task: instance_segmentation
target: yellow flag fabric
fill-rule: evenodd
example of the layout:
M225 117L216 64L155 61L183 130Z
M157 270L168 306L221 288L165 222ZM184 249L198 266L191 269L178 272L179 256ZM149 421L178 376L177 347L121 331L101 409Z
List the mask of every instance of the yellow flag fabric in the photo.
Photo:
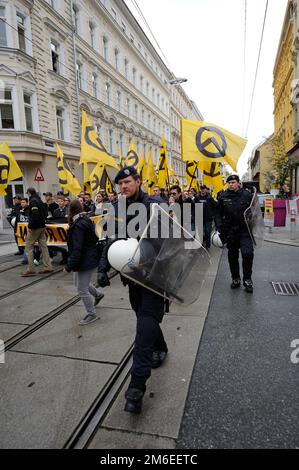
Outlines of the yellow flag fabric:
M169 169L168 160L167 149L165 139L163 135L162 138L160 150L160 156L158 165L157 170L158 168L158 184L161 189L169 188L170 183L169 178Z
M133 138L130 143L129 151L128 151L125 162L125 166L133 166L137 169L138 169L139 161L140 160L134 142Z
M140 160L139 161L137 171L140 176L141 180L142 183L144 179L145 181L146 176L145 173L147 165L146 164L145 156L143 153L142 156Z
M62 150L58 144L56 144L57 154L56 167L57 167L59 183L62 188L67 192L69 192L75 195L79 194L81 190L81 187L64 156Z
M91 187L90 176L88 166L88 164L87 163L83 163L84 171L84 191L90 195L91 197L92 193Z
M148 159L147 170L145 179L146 179L145 189L148 194L151 195L153 194L153 189L157 184L157 178L154 165L152 155L150 151L148 154Z
M110 193L114 190L113 185L105 167L105 166L99 163L96 166L93 170L90 175L91 187L92 193L94 194L100 189L104 189L106 194Z
M4 143L5 144L0 144L0 196L6 196L6 190L8 182L19 178L23 176L22 172L11 151L8 145Z
M236 171L237 163L248 141L216 125L201 121L181 120L182 159L185 161L189 160L201 162L226 162Z
M102 163L113 167L119 170L119 166L113 157L109 153L104 146L101 140L98 136L94 128L85 111L82 111L82 128L81 147L80 164L84 163Z
M224 186L223 181L220 170L220 166L218 162L213 162L211 163L199 163L199 167L202 172L203 172L203 182L206 186L213 187L213 196L215 197L219 191L223 190Z
M198 162L194 161L188 161L186 164L186 175L185 173L186 181L186 186L188 190L192 188L194 188L198 192L199 188L197 177Z

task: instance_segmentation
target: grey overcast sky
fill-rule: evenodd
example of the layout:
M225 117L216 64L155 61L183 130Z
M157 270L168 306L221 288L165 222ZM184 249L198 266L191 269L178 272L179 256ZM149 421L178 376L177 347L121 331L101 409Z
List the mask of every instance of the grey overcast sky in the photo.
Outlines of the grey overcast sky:
M216 124L232 132L244 137L249 115L249 110L257 61L266 4L266 0L247 0L247 23L245 79L243 74L244 62L245 0L136 0L167 60L167 64L176 76L189 78L183 87L191 99L195 101L206 121ZM287 0L269 0L267 15L252 112L247 134L248 143L238 164L238 170L241 175L247 170L247 161L254 147L273 132L274 127L273 112L273 70L287 4ZM124 0L160 54L136 8L133 0Z

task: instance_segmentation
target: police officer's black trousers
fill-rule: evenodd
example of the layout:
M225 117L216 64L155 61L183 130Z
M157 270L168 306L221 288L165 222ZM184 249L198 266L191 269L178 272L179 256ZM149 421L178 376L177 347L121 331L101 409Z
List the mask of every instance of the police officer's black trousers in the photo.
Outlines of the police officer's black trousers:
M167 346L161 329L159 324L162 321L164 313L164 301L163 297L159 296L144 288L135 284L129 283L129 294L131 305L137 316L137 324L134 351L133 352L133 363L131 371L131 381L129 387L138 388L145 392L145 384L151 373L153 351L167 351Z
M241 251L242 259L243 275L243 279L251 280L252 273L252 269L254 253L252 241L247 231L245 232L239 232L235 233L229 237L227 244L228 250L228 257L229 263L232 279L240 279L239 258L239 250Z

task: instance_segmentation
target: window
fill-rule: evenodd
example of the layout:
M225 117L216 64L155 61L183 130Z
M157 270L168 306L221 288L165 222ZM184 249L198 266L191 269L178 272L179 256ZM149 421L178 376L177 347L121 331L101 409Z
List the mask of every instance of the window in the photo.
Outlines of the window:
M120 135L120 146L121 154L123 154L123 144L124 136L121 132Z
M126 25L123 21L121 24L121 27L124 33L126 32Z
M26 51L25 38L25 18L18 13L17 14L17 27L18 35L19 49L25 52Z
M59 108L56 108L56 113L57 131L57 135L59 140L64 140L64 122L63 109Z
M136 86L136 70L134 67L132 70L132 81L134 86Z
M26 125L26 130L32 132L33 130L32 108L31 97L31 95L25 92L24 92L23 96L24 100L25 119Z
M104 58L107 62L108 60L108 39L105 35L103 38L103 48Z
M143 80L144 80L143 76L140 76L140 89L142 93L143 91Z
M82 65L79 63L76 64L77 81L78 88L82 89Z
M6 29L6 25L4 21L5 19L5 8L4 6L0 6L0 47L4 47L7 46ZM2 17L2 21L1 19Z
M144 120L145 112L146 111L142 110L142 124L144 124Z
M148 81L146 84L146 94L148 98L149 96L149 89L150 85Z
M55 43L52 40L51 42L51 46L52 64L52 69L55 73L59 73L60 69L59 64L59 46Z
M153 87L152 92L152 103L155 104L155 91Z
M110 106L110 84L108 83L106 83L106 97L108 106Z
M126 100L126 104L128 117L130 117L130 100L128 97Z
M138 121L138 106L139 105L135 104L135 119L137 123Z
M92 75L92 85L93 95L96 99L98 97L97 82L98 78L96 74L94 72Z
M109 142L110 148L110 152L112 155L114 150L113 145L113 130L110 129L109 132Z
M148 128L150 131L151 123L151 117L149 113L148 115Z
M75 33L79 34L79 11L77 6L73 4L72 10L73 22L74 29Z
M89 22L89 30L90 40L90 44L92 48L95 48L95 27L93 23L91 22Z
M157 106L160 107L160 95L158 92L157 97Z
M96 124L95 128L98 136L99 137L101 138L101 126L100 124Z
M117 49L115 49L115 67L118 72L119 69L119 50Z
M131 33L130 35L130 40L133 44L134 42L134 37Z
M47 1L52 8L55 9L55 0L47 0Z
M14 129L13 105L12 96L12 91L5 88L4 93L1 89L0 92L0 124L2 129ZM1 98L3 97L4 99Z
M126 59L124 59L124 66L125 72L125 76L128 80L128 60Z
M116 20L117 18L117 12L112 8L111 7L111 12L114 19Z

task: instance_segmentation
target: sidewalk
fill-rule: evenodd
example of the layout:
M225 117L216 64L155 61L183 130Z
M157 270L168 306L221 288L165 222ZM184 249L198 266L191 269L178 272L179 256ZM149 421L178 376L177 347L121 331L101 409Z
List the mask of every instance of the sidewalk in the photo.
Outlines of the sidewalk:
M286 229L285 227L273 227L271 233L269 232L269 228L267 227L266 226L265 231L264 240L273 243L278 243L293 246L298 246L299 248L299 227L297 226L296 236L296 240L291 240L291 234L290 229Z

